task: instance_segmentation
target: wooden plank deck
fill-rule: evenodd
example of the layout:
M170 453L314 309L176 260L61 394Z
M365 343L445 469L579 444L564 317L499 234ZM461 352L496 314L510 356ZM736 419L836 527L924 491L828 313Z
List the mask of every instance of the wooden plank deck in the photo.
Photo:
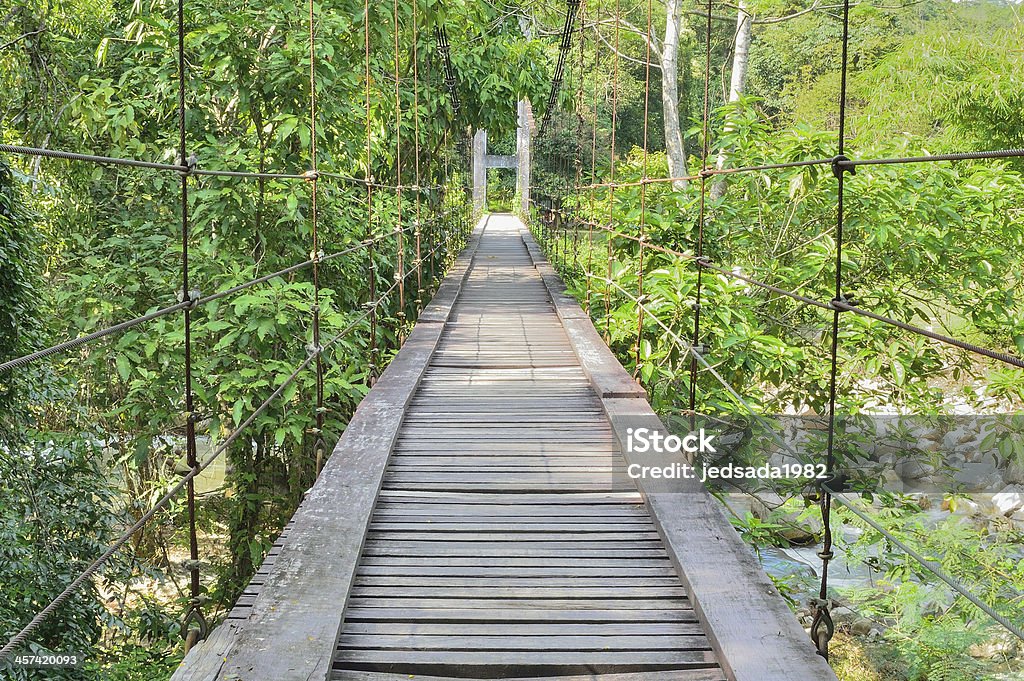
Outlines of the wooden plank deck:
M602 406L581 367L522 238L518 223L508 219L492 219L482 236L473 265L434 354L407 411L369 529L333 664L335 681L365 678L363 672L480 679L677 670L676 678L725 679L637 490L620 474L625 466Z
M835 678L711 498L700 489L669 495L639 489L623 474L621 416L655 419L640 390L615 360L537 250L521 222L509 216L491 216L476 229L473 244L423 315L404 349L366 400L378 405L378 412L361 406L313 490L225 625L186 659L173 681L252 680L370 681L480 679L590 681L825 681ZM384 432L364 440L385 413Z

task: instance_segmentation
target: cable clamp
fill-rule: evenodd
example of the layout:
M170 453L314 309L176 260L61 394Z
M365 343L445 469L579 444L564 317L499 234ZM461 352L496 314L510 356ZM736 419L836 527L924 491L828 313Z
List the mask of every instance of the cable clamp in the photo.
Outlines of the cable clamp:
M838 179L842 176L843 172L848 172L852 175L856 175L856 167L847 163L851 160L844 155L840 154L832 158L830 163L833 175Z
M311 342L306 347L307 352L307 356L312 357L316 356L322 353L325 348L321 345L316 345Z
M200 289L191 289L186 296L182 289L179 289L176 294L176 298L179 303L188 303L185 307L185 309L192 310L196 309L202 296Z
M190 572L193 570L200 570L202 566L202 562L199 560L189 560L191 559L182 561L182 565L183 569ZM198 605L197 603L193 603L193 605Z
M844 473L831 473L825 477L818 479L818 487L821 492L825 494L829 494L844 493L852 491L850 483L851 481L848 475Z
M198 163L198 157L196 153L192 152L186 161L182 163L180 158L178 159L180 168L181 167L185 169L178 172L185 176L192 176L197 167Z
M700 267L711 267L712 265L711 261L706 258L702 256L695 258L694 262Z
M836 311L844 311L844 308L840 305L852 305L851 301L846 297L841 295L834 298L828 303L830 308Z
M187 639L192 628L190 625L194 622L197 626L198 632L198 638L201 640L206 638L209 632L209 625L207 620L200 610L198 605L191 605L181 623L180 630L183 639Z
M310 169L303 173L303 177L308 181L314 181L319 179L320 175L318 171Z
M809 604L815 608L815 613L810 629L810 634L820 656L828 659L828 644L835 632L835 625L829 611L834 603L829 599L812 599Z
M709 347L704 344L691 344L691 350L698 355L703 356L709 352Z
M317 251L311 251L309 254L309 259L314 263L318 263L325 258L325 253L322 249Z

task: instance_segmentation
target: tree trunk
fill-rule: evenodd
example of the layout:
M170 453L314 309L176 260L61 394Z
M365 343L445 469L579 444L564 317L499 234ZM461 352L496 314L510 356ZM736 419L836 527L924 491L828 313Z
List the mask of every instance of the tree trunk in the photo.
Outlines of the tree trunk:
M751 39L752 16L746 11L747 5L745 0L738 0L737 22L734 54L728 103L733 104L738 102L745 89L745 83L749 62L749 54ZM724 196L727 184L721 176L714 184L711 191L711 197L716 200ZM728 153L724 147L717 153L716 168L720 170L726 166ZM735 121L727 120L725 126L725 132L730 132L735 129Z
M670 176L677 178L687 176L686 156L680 124L678 74L679 47L682 19L680 0L666 0L666 27L661 58L662 86L662 100L664 116L665 142ZM687 183L683 180L677 180L672 183L676 189L684 188Z

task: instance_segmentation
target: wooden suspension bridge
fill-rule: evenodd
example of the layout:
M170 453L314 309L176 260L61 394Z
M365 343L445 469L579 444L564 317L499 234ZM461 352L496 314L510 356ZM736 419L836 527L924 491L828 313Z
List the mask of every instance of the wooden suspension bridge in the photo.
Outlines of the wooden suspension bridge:
M173 681L396 681L400 679L538 679L626 681L822 681L836 678L712 497L693 480L673 490L647 490L625 477L624 422L661 426L639 387L610 353L587 316L568 295L522 223L510 215L485 216L395 359L360 405L322 473L227 620L188 654Z

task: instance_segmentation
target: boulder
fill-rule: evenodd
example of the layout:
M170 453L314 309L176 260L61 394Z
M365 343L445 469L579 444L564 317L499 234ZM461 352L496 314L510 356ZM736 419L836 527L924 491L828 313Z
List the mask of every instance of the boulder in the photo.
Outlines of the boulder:
M1024 507L1024 486L1017 484L1011 484L992 496L992 504L1003 516L1011 516L1016 512Z
M978 659L1007 659L1012 658L1016 655L1019 648L1017 639L1009 634L1004 635L998 635L986 641L972 645L968 649L968 654L972 657Z
M850 630L854 635L863 636L867 636L874 628L874 624L871 620L861 617L852 622L850 626Z

